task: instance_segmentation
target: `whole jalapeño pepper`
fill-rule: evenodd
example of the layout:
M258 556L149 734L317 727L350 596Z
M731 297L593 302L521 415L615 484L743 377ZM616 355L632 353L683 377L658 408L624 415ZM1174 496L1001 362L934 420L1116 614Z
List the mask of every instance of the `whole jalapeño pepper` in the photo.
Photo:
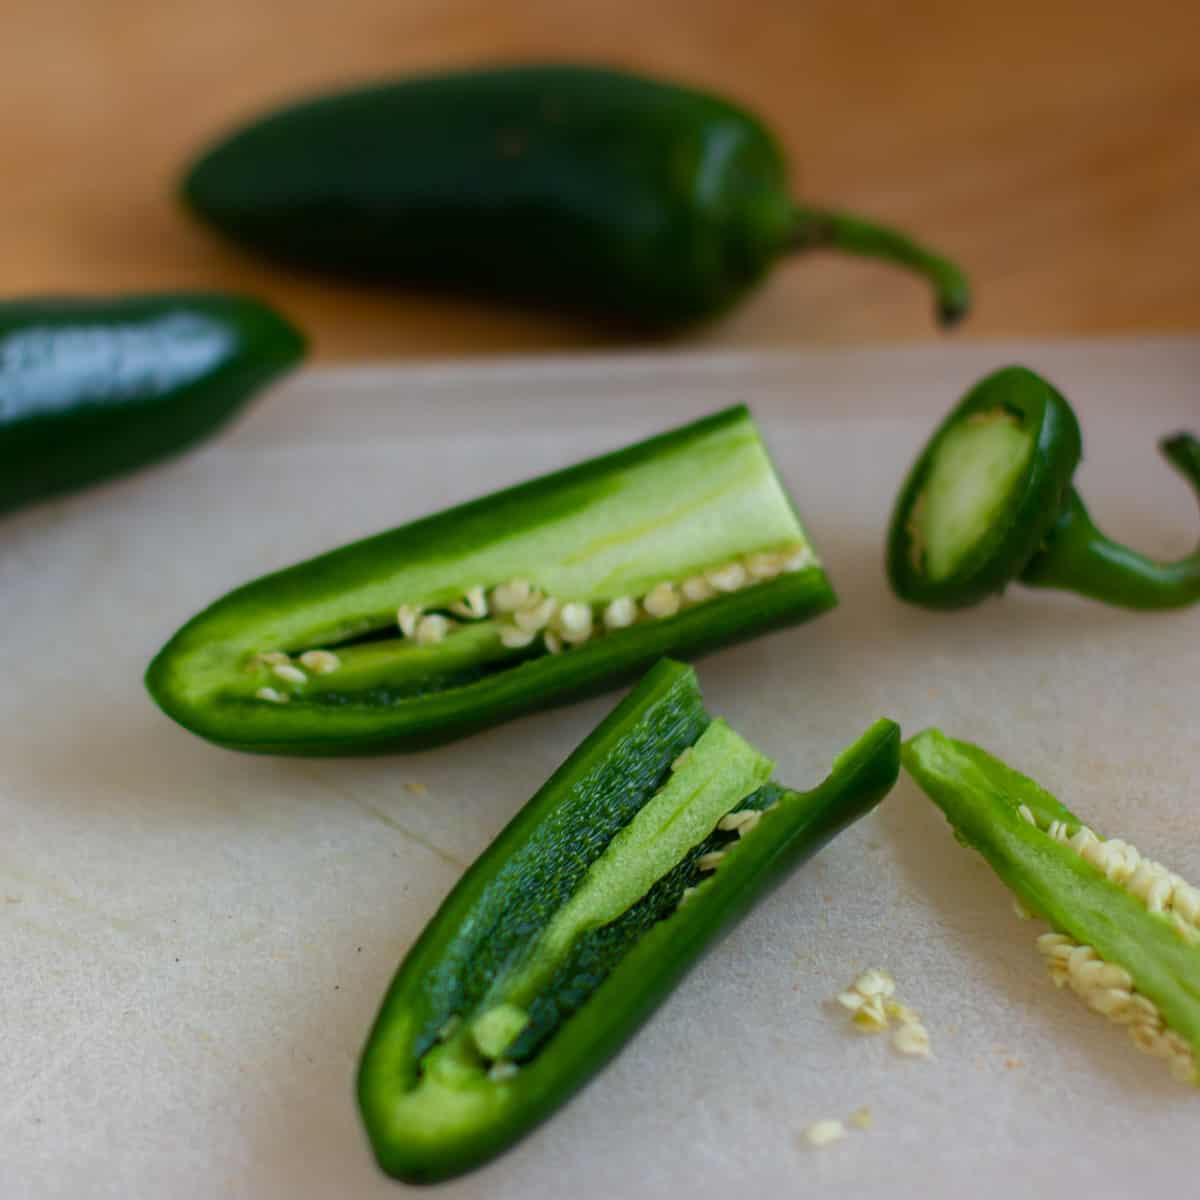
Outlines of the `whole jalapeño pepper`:
M407 1182L430 1183L460 1174L501 1153L554 1111L624 1045L704 951L770 886L884 798L899 771L899 729L881 719L838 756L826 781L802 794L770 781L774 764L704 708L693 670L667 660L658 663L565 762L460 880L400 966L363 1051L358 1082L360 1110L381 1168Z
M207 151L186 174L184 197L201 216L243 245L291 263L347 276L423 285L587 310L654 331L711 317L732 305L784 255L823 248L887 260L918 273L933 286L939 318L948 324L965 314L969 303L967 283L955 265L893 230L851 216L794 202L781 146L758 118L718 96L614 70L558 65L473 70L411 78L327 95L275 111L243 127Z
M257 391L302 358L306 340L289 322L268 307L247 297L213 294L165 294L109 298L31 299L0 303L0 512L121 474L175 453L217 430Z

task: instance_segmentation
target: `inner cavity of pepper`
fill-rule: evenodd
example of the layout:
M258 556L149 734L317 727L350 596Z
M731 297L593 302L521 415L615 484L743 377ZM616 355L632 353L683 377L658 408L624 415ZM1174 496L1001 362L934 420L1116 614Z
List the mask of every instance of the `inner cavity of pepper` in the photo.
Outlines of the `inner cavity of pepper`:
M643 595L619 595L599 603L548 595L523 578L513 578L489 587L471 586L455 601L438 609L400 602L393 626L368 630L356 637L292 653L269 649L252 654L245 665L255 684L255 700L280 705L304 697L326 704L367 697L382 701L461 685L535 657L562 654L599 638L613 636L633 626L666 619L726 595L820 565L810 546L794 544L772 551L747 554L678 581L662 580Z
M592 863L574 894L544 925L517 963L492 980L486 993L469 1013L455 1013L441 1020L434 1045L421 1058L421 1072L438 1086L469 1087L485 1078L494 1083L517 1077L567 1019L590 999L609 973L647 930L681 910L711 881L742 840L753 835L777 807L784 790L768 782L773 764L719 720L712 722L690 748L676 758L665 781Z
M1028 466L1034 447L1034 436L1023 427L1020 415L1002 407L970 414L946 433L935 451L923 489L910 510L907 523L911 562L931 579L937 581L950 577L993 529Z

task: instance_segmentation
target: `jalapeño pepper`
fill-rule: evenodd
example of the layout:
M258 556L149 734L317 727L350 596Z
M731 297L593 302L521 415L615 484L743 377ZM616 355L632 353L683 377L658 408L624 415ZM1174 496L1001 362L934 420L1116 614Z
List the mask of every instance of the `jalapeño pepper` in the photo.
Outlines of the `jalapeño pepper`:
M400 966L360 1060L360 1108L379 1163L390 1174L411 1182L432 1182L460 1174L503 1151L551 1113L618 1051L708 946L772 883L885 797L899 770L899 729L881 720L836 759L828 779L804 794L770 783L773 764L705 710L692 669L663 660L576 750L460 880Z
M933 608L955 608L975 604L1015 580L1031 586L1060 588L1129 609L1181 608L1200 601L1200 550L1175 562L1163 563L1113 541L1097 529L1071 482L1083 452L1079 424L1070 404L1054 387L1029 370L1013 366L994 373L975 386L937 429L909 474L895 506L887 546L887 569L894 591L907 601ZM1200 492L1200 440L1183 432L1161 442L1167 460Z
M146 679L152 695L169 715L204 738L239 749L290 754L331 754L428 747L522 713L586 694L634 676L665 653L692 654L813 616L835 604L834 594L746 409L739 406L643 442L331 552L238 588L185 625L152 662Z
M1036 940L1056 987L1070 989L1094 1011L1126 1027L1136 1047L1165 1061L1180 1081L1197 1084L1196 1056L1200 1053L1200 890L1120 838L1103 838L1036 783L978 747L928 729L903 746L903 766L943 812L961 843L978 851L1019 901L1025 914L1045 920L1051 928Z
M98 299L46 299L0 302L0 512L135 469L181 450L221 426L258 390L301 358L305 344L303 336L279 314L249 298L226 295L174 294Z
M889 260L922 275L933 286L943 322L963 316L969 304L966 280L954 265L898 233L857 218L792 202L782 149L759 119L717 96L613 70L564 66L524 66L426 76L324 96L265 115L213 147L190 169L184 189L189 204L216 227L242 244L294 264L366 279L395 280L591 310L654 330L713 316L733 304L784 254L824 248Z

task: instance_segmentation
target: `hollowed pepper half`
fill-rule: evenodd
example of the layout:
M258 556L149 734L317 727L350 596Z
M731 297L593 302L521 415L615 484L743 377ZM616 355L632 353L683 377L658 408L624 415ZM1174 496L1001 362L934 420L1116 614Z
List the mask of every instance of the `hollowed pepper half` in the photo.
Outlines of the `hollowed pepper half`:
M0 512L125 473L181 450L220 427L258 390L302 358L305 338L273 309L246 297L217 294L158 294L107 298L55 298L0 302Z
M663 654L690 655L814 616L835 605L835 596L746 408L735 407L665 434L339 549L236 589L186 624L155 658L147 673L148 689L164 710L187 728L221 745L263 753L328 754L422 748L634 677Z
M1200 601L1200 549L1176 562L1160 562L1113 541L1096 528L1071 481L1083 453L1079 423L1068 401L1044 379L1022 367L1009 367L993 373L976 385L942 423L919 457L902 488L893 513L887 547L887 569L894 591L904 600L931 608L950 609L976 604L1016 580L1030 586L1068 590L1131 610L1182 608ZM1161 442L1163 455L1200 494L1200 440L1182 432Z
M1126 1027L1138 1049L1164 1059L1181 1082L1197 1083L1196 1058L1200 1051L1200 891L1120 838L1102 838L1040 786L976 746L928 729L903 745L903 766L944 813L961 843L978 851L1017 898L1024 913L1046 921L1052 929L1036 940L1056 986L1074 991L1091 1009Z
M358 1086L360 1108L382 1169L408 1182L432 1182L462 1173L494 1157L539 1123L616 1053L714 939L781 875L804 860L888 794L899 771L899 729L881 720L838 756L827 779L810 792L796 792L770 782L774 764L705 710L692 669L664 659L574 752L461 879L405 958L387 994L362 1056Z
M185 196L197 213L245 246L286 261L336 274L417 284L596 312L637 327L659 330L709 317L731 306L785 254L825 247L894 262L927 278L935 290L939 315L946 324L964 315L969 305L967 281L952 263L896 232L852 216L797 204L790 195L785 158L777 140L757 118L718 96L615 70L557 64L470 70L404 79L322 96L270 113L235 132L205 153L186 175Z

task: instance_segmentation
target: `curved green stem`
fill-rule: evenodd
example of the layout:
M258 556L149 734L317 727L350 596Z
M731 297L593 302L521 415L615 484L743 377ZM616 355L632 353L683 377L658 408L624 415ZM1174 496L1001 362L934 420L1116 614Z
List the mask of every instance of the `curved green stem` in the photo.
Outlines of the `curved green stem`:
M847 253L888 260L921 274L934 287L939 321L944 325L954 324L968 313L970 305L969 285L963 272L952 262L934 253L899 232L844 213L798 205L793 211L792 247L797 250L830 247Z
M1062 513L1044 545L1023 571L1020 581L1031 586L1061 588L1129 609L1165 609L1183 607L1200 602L1200 546L1190 555L1171 563L1159 563L1108 538L1095 527L1080 496L1071 488ZM1200 498L1200 441L1187 433L1165 439L1159 446L1167 459L1190 483Z

